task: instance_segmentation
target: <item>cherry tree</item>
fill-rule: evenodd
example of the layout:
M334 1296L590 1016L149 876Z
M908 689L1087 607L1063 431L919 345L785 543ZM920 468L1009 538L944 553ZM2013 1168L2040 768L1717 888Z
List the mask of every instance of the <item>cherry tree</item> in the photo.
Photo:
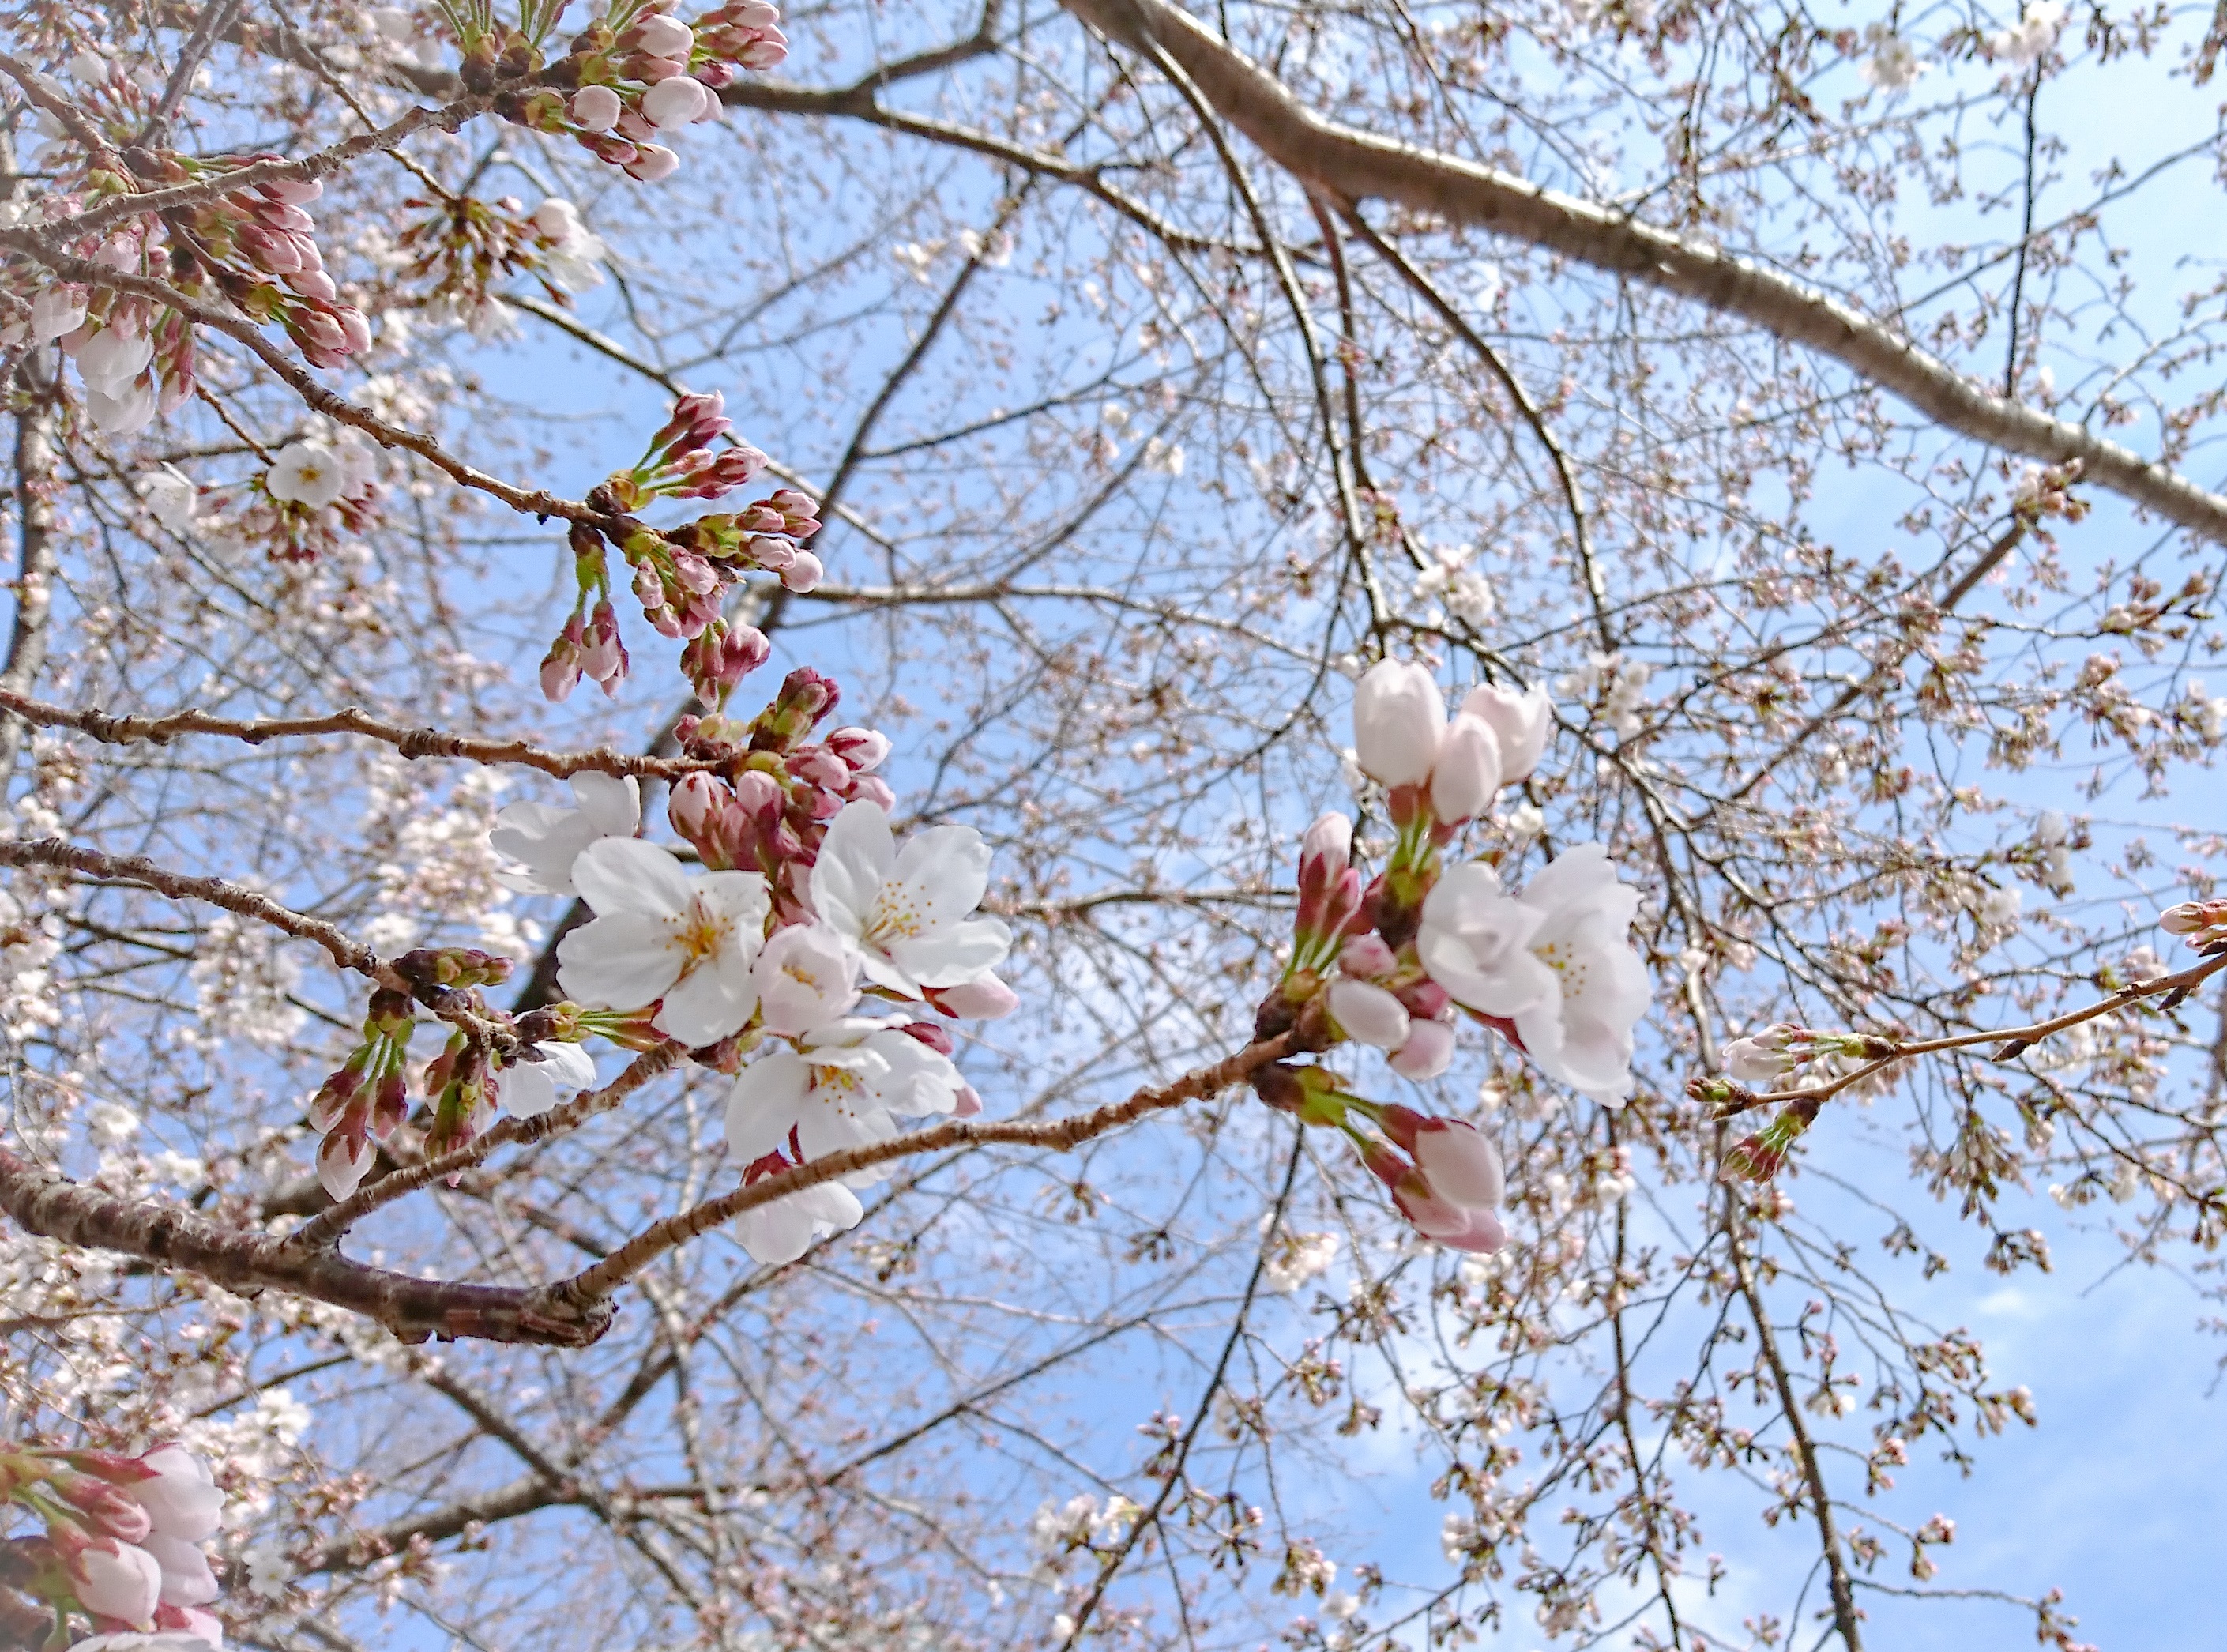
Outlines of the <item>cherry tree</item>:
M1991 1600L2005 1628L2078 1652L2077 1600L1953 1572L1956 1516L1903 1482L1928 1458L1985 1474L1988 1436L2055 1424L1965 1328L1941 1276L2046 1269L2067 1238L2219 1288L2227 920L2201 801L2227 708L2205 686L2227 501L2206 486L2226 303L2193 209L2227 162L2207 90L2227 26L2160 9L1809 10L1594 0L828 4L22 0L0 10L0 373L11 426L12 626L0 673L0 1015L10 1108L0 1141L0 1638L50 1649L1118 1645L1846 1647L1937 1599ZM1412 1467L1382 1518L1357 1493L1392 1456Z

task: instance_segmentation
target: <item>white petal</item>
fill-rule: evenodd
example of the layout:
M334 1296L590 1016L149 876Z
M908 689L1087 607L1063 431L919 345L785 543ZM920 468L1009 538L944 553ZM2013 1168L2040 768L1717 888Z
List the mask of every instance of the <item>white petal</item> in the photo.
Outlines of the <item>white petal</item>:
M592 1088L598 1081L594 1060L577 1043L551 1041L537 1044L536 1049L545 1056L541 1065L557 1083L577 1088Z
M729 968L724 958L697 966L664 995L664 1002L653 1024L657 1029L691 1049L709 1045L739 1030L749 1022L756 1005L756 986L745 968Z
M590 844L573 864L572 878L582 896L598 916L623 911L664 917L680 914L688 906L691 885L676 858L664 848L630 838L605 838Z
M810 1086L810 1070L803 1060L790 1050L776 1049L743 1068L736 1079L726 1106L725 1127L729 1151L739 1170L785 1146L804 1107Z
M622 911L610 916L600 917L565 936L558 947L560 986L569 998L592 1008L636 1009L666 995L680 977L685 959L672 944L673 932L665 918Z
M810 891L814 909L823 919L850 937L858 939L881 886L896 865L897 853L886 813L876 804L863 800L847 803L830 822L810 877Z
M552 1110L558 1102L554 1078L545 1064L525 1062L504 1070L499 1080L499 1096L504 1109L514 1116L523 1119L537 1117Z
M871 922L890 927L895 935L916 936L958 922L979 905L986 890L992 851L973 827L955 824L933 827L909 839L898 856L893 877L882 888Z
M641 816L639 783L633 776L616 776L597 771L584 771L572 776L569 783L582 813L598 836L632 837L639 826Z
M1011 934L1005 923L993 917L981 917L952 924L920 941L895 942L889 950L894 961L926 988L941 988L972 980L1001 964L1011 949Z

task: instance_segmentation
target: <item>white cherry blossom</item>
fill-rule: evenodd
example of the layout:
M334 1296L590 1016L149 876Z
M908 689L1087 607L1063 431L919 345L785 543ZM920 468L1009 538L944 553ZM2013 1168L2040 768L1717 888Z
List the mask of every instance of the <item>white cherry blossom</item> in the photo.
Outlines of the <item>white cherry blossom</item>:
M641 823L639 784L635 779L584 770L569 781L577 807L567 809L531 800L512 804L499 813L488 841L497 852L523 864L519 870L496 872L495 878L506 887L526 893L573 895L572 867L579 854L592 843L606 838L633 838Z
M522 1061L503 1069L496 1079L497 1094L504 1108L516 1118L533 1118L548 1112L557 1105L559 1084L577 1090L595 1088L597 1075L594 1061L576 1043L551 1041L537 1043L533 1048L544 1058L538 1062Z
M573 882L597 916L559 943L559 985L569 998L590 1007L632 1010L662 998L654 1026L689 1047L703 1047L740 1030L750 1020L758 1000L751 969L762 944L771 899L763 877L754 872L714 871L690 879L671 852L632 838L606 838L590 845L574 862Z
M1630 1094L1633 1029L1649 1003L1648 977L1627 936L1639 900L1638 890L1621 882L1601 845L1573 845L1541 871L1519 896L1508 896L1490 867L1472 863L1451 869L1426 898L1417 950L1426 970L1454 998L1483 1014L1510 1021L1529 1056L1547 1075L1596 1100L1618 1103Z
M1356 686L1353 707L1355 748L1359 765L1368 775L1387 787L1420 783L1428 778L1436 762L1446 721L1444 698L1432 673L1420 665L1386 659L1369 669Z
M854 1227L864 1216L863 1206L850 1188L837 1181L813 1186L743 1212L736 1221L736 1238L755 1261L769 1266L794 1260L819 1240Z
M821 921L858 949L867 979L895 992L917 998L928 990L956 986L987 973L1004 960L1011 942L1005 924L992 917L971 916L986 890L991 851L973 827L944 825L916 834L898 851L884 810L871 801L852 801L835 816L826 833L810 877L811 901Z
M824 922L788 926L777 931L766 943L754 966L761 1007L761 1022L766 1031L792 1037L812 1032L847 1012L858 998L859 953L839 934Z
M320 443L297 441L279 450L265 475L265 487L271 498L317 508L331 505L343 495L347 473L341 456L332 448Z
M730 1094L725 1127L731 1154L745 1165L769 1153L793 1146L808 1161L851 1147L891 1139L897 1132L891 1116L952 1113L966 1084L950 1059L903 1030L908 1017L848 1017L803 1036L799 1049L777 1049L742 1069ZM883 1179L881 1170L871 1168L845 1178L862 1186Z

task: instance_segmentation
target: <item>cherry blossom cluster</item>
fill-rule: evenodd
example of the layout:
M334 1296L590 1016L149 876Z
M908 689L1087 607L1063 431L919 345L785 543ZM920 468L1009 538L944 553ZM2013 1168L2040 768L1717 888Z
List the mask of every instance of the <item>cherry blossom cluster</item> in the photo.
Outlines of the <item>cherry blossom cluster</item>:
M721 395L684 395L635 465L609 478L588 495L590 505L611 514L613 526L576 524L571 536L578 593L573 611L540 664L541 685L547 698L562 700L586 676L613 694L631 667L612 602L607 539L634 571L632 590L652 628L668 638L686 641L680 667L703 705L721 710L743 679L769 658L770 644L756 627L724 617L725 596L751 571L771 572L791 591L810 591L823 577L822 563L801 544L820 530L817 501L794 489L782 488L738 512L710 514L669 530L653 529L630 513L660 498L716 500L757 479L769 464L764 454L740 441L714 450L732 431Z
M894 1136L897 1118L974 1113L981 1104L951 1059L955 1044L943 1018L1003 1016L1018 1000L995 973L1011 943L1004 923L975 912L986 890L991 851L971 826L939 825L897 845L889 815L895 796L873 772L890 749L885 736L858 727L811 737L837 705L837 685L801 667L756 719L694 718L680 730L685 751L718 763L674 787L666 814L699 864L692 873L671 849L638 838L638 794L633 782L584 774L572 781L577 808L517 804L499 817L493 845L521 863L514 887L582 898L595 916L559 943L558 1027L631 1042L666 1037L736 1078L726 1109L728 1143L747 1183L831 1152ZM852 1186L880 1179L871 1170L794 1194L743 1216L741 1242L762 1262L790 1259L818 1236L852 1227L863 1213Z
M1255 1019L1258 1036L1273 1036L1296 1024L1318 1000L1329 1040L1381 1048L1395 1074L1417 1081L1435 1078L1452 1062L1459 1013L1496 1030L1549 1077L1609 1106L1630 1097L1635 1026L1649 1004L1648 976L1627 935L1640 899L1596 843L1572 845L1513 893L1488 858L1443 865L1443 854L1502 789L1533 774L1552 731L1552 707L1544 691L1477 687L1450 715L1434 677L1421 666L1386 660L1361 679L1354 702L1355 762L1381 787L1394 836L1382 871L1369 879L1355 864L1352 821L1335 812L1318 819L1302 841L1293 948L1282 980ZM1424 1236L1458 1248L1492 1250L1503 1243L1498 1160L1470 1126L1363 1100L1330 1069L1285 1062L1256 1075L1254 1090L1271 1106L1348 1134L1401 1210Z
M507 88L496 96L496 112L509 120L552 135L570 137L602 161L644 182L657 182L677 170L680 158L667 141L691 124L716 118L721 110L718 92L744 70L769 70L786 58L778 8L764 0L734 0L699 16L692 27L674 16L668 0L629 4L622 0L606 16L571 40L566 55L539 73L538 88ZM485 90L501 74L520 75L538 69L539 52L515 40L498 56L492 39L467 43L466 84Z
M45 1524L42 1535L16 1539L10 1546L33 1569L20 1588L48 1604L55 1614L58 1645L73 1613L91 1619L96 1638L76 1642L85 1649L125 1643L131 1631L157 1636L166 1649L222 1646L222 1625L206 1608L220 1592L203 1544L218 1531L226 1499L207 1464L179 1445L164 1445L136 1457L100 1451L44 1448L0 1449L0 1502L27 1511Z
M128 150L130 178L75 150L77 182L36 202L18 221L26 228L46 231L58 250L126 274L161 280L192 297L220 298L258 323L277 322L310 362L331 368L371 348L370 327L361 310L341 298L324 265L305 206L322 192L316 180L269 179L148 219L128 220L100 233L72 235L69 222L80 211L137 188L215 180L274 155L196 157L136 146ZM0 265L0 290L28 302L0 330L0 344L55 341L77 363L92 422L112 433L131 433L173 411L194 392L195 349L191 324L178 310L141 297L60 281L29 258L10 258ZM81 100L105 137L130 144L137 127L104 111L97 88Z
M493 290L496 283L520 273L533 276L554 302L569 307L571 294L602 284L600 263L607 250L570 201L552 195L527 214L520 199L508 195L487 202L464 195L434 201L418 198L403 203L427 214L402 232L395 249L408 277L426 284L423 311L431 322L463 325L477 337L494 337L508 330L507 315Z

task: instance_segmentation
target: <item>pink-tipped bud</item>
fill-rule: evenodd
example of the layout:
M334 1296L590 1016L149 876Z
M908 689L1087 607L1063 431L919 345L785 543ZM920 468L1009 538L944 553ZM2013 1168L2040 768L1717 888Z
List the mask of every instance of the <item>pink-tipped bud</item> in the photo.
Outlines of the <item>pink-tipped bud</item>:
M736 683L766 663L772 653L769 640L756 626L737 624L729 629L722 645L722 670Z
M962 1019L999 1019L1017 1009L1019 1000L1011 987L993 973L988 973L951 987L927 990L927 1000L941 1013Z
M597 604L587 627L582 653L582 669L587 676L607 686L624 678L627 660L614 608L607 599Z
M912 1037L940 1055L948 1057L954 1054L955 1044L949 1032L938 1024L922 1021L905 1024L896 1030Z
M886 736L876 730L856 727L845 727L836 730L824 741L827 749L854 771L865 772L877 769L887 758L892 745Z
M672 175L679 167L679 156L672 150L654 143L638 145L633 159L623 167L628 175L642 182L657 182Z
M849 794L852 800L871 802L885 811L894 810L896 804L896 793L879 775L862 774L852 777Z
M983 1105L981 1097L973 1086L963 1083L955 1097L953 1111L954 1116L962 1119L974 1117L981 1113Z
M1433 1019L1445 1013L1452 1005L1451 994L1436 981L1420 978L1395 989L1396 994L1413 1017L1424 1019Z
M1311 880L1324 885L1350 865L1353 827L1350 819L1340 812L1329 811L1318 817L1301 840L1300 874L1303 888Z
M686 775L673 788L667 806L669 821L680 835L693 843L707 834L727 805L730 796L726 787L712 775L699 771Z
M588 86L576 92L571 99L568 112L574 124L584 131L593 133L607 132L617 123L624 105L614 88L603 86Z
M770 832L784 813L788 796L779 782L761 770L750 769L737 777L731 786L736 802L748 818L762 830Z
M790 539L759 533L749 539L744 545L744 553L754 564L766 571L778 573L785 571L794 563L799 549Z
M789 591L799 594L807 593L819 586L824 577L824 568L820 559L813 552L799 549L788 567L781 571L780 581Z
M1344 941L1339 952L1338 963L1342 973L1358 979L1373 980L1390 973L1397 966L1396 955L1387 943L1374 934L1351 936Z
M838 757L823 748L794 753L787 761L788 770L795 777L810 784L831 788L845 787L851 777L851 771Z
M146 1507L118 1486L86 1476L72 1476L54 1483L62 1498L82 1515L93 1534L126 1544L140 1544L152 1531L152 1522Z
M1440 1020L1412 1020L1408 1040L1388 1057L1388 1065L1402 1076L1419 1083L1440 1076L1451 1064L1456 1046L1454 1029Z
M1457 715L1446 727L1430 780L1430 796L1433 812L1439 822L1450 825L1473 818L1484 812L1501 783L1501 761L1497 739L1493 728L1482 718L1465 713Z

